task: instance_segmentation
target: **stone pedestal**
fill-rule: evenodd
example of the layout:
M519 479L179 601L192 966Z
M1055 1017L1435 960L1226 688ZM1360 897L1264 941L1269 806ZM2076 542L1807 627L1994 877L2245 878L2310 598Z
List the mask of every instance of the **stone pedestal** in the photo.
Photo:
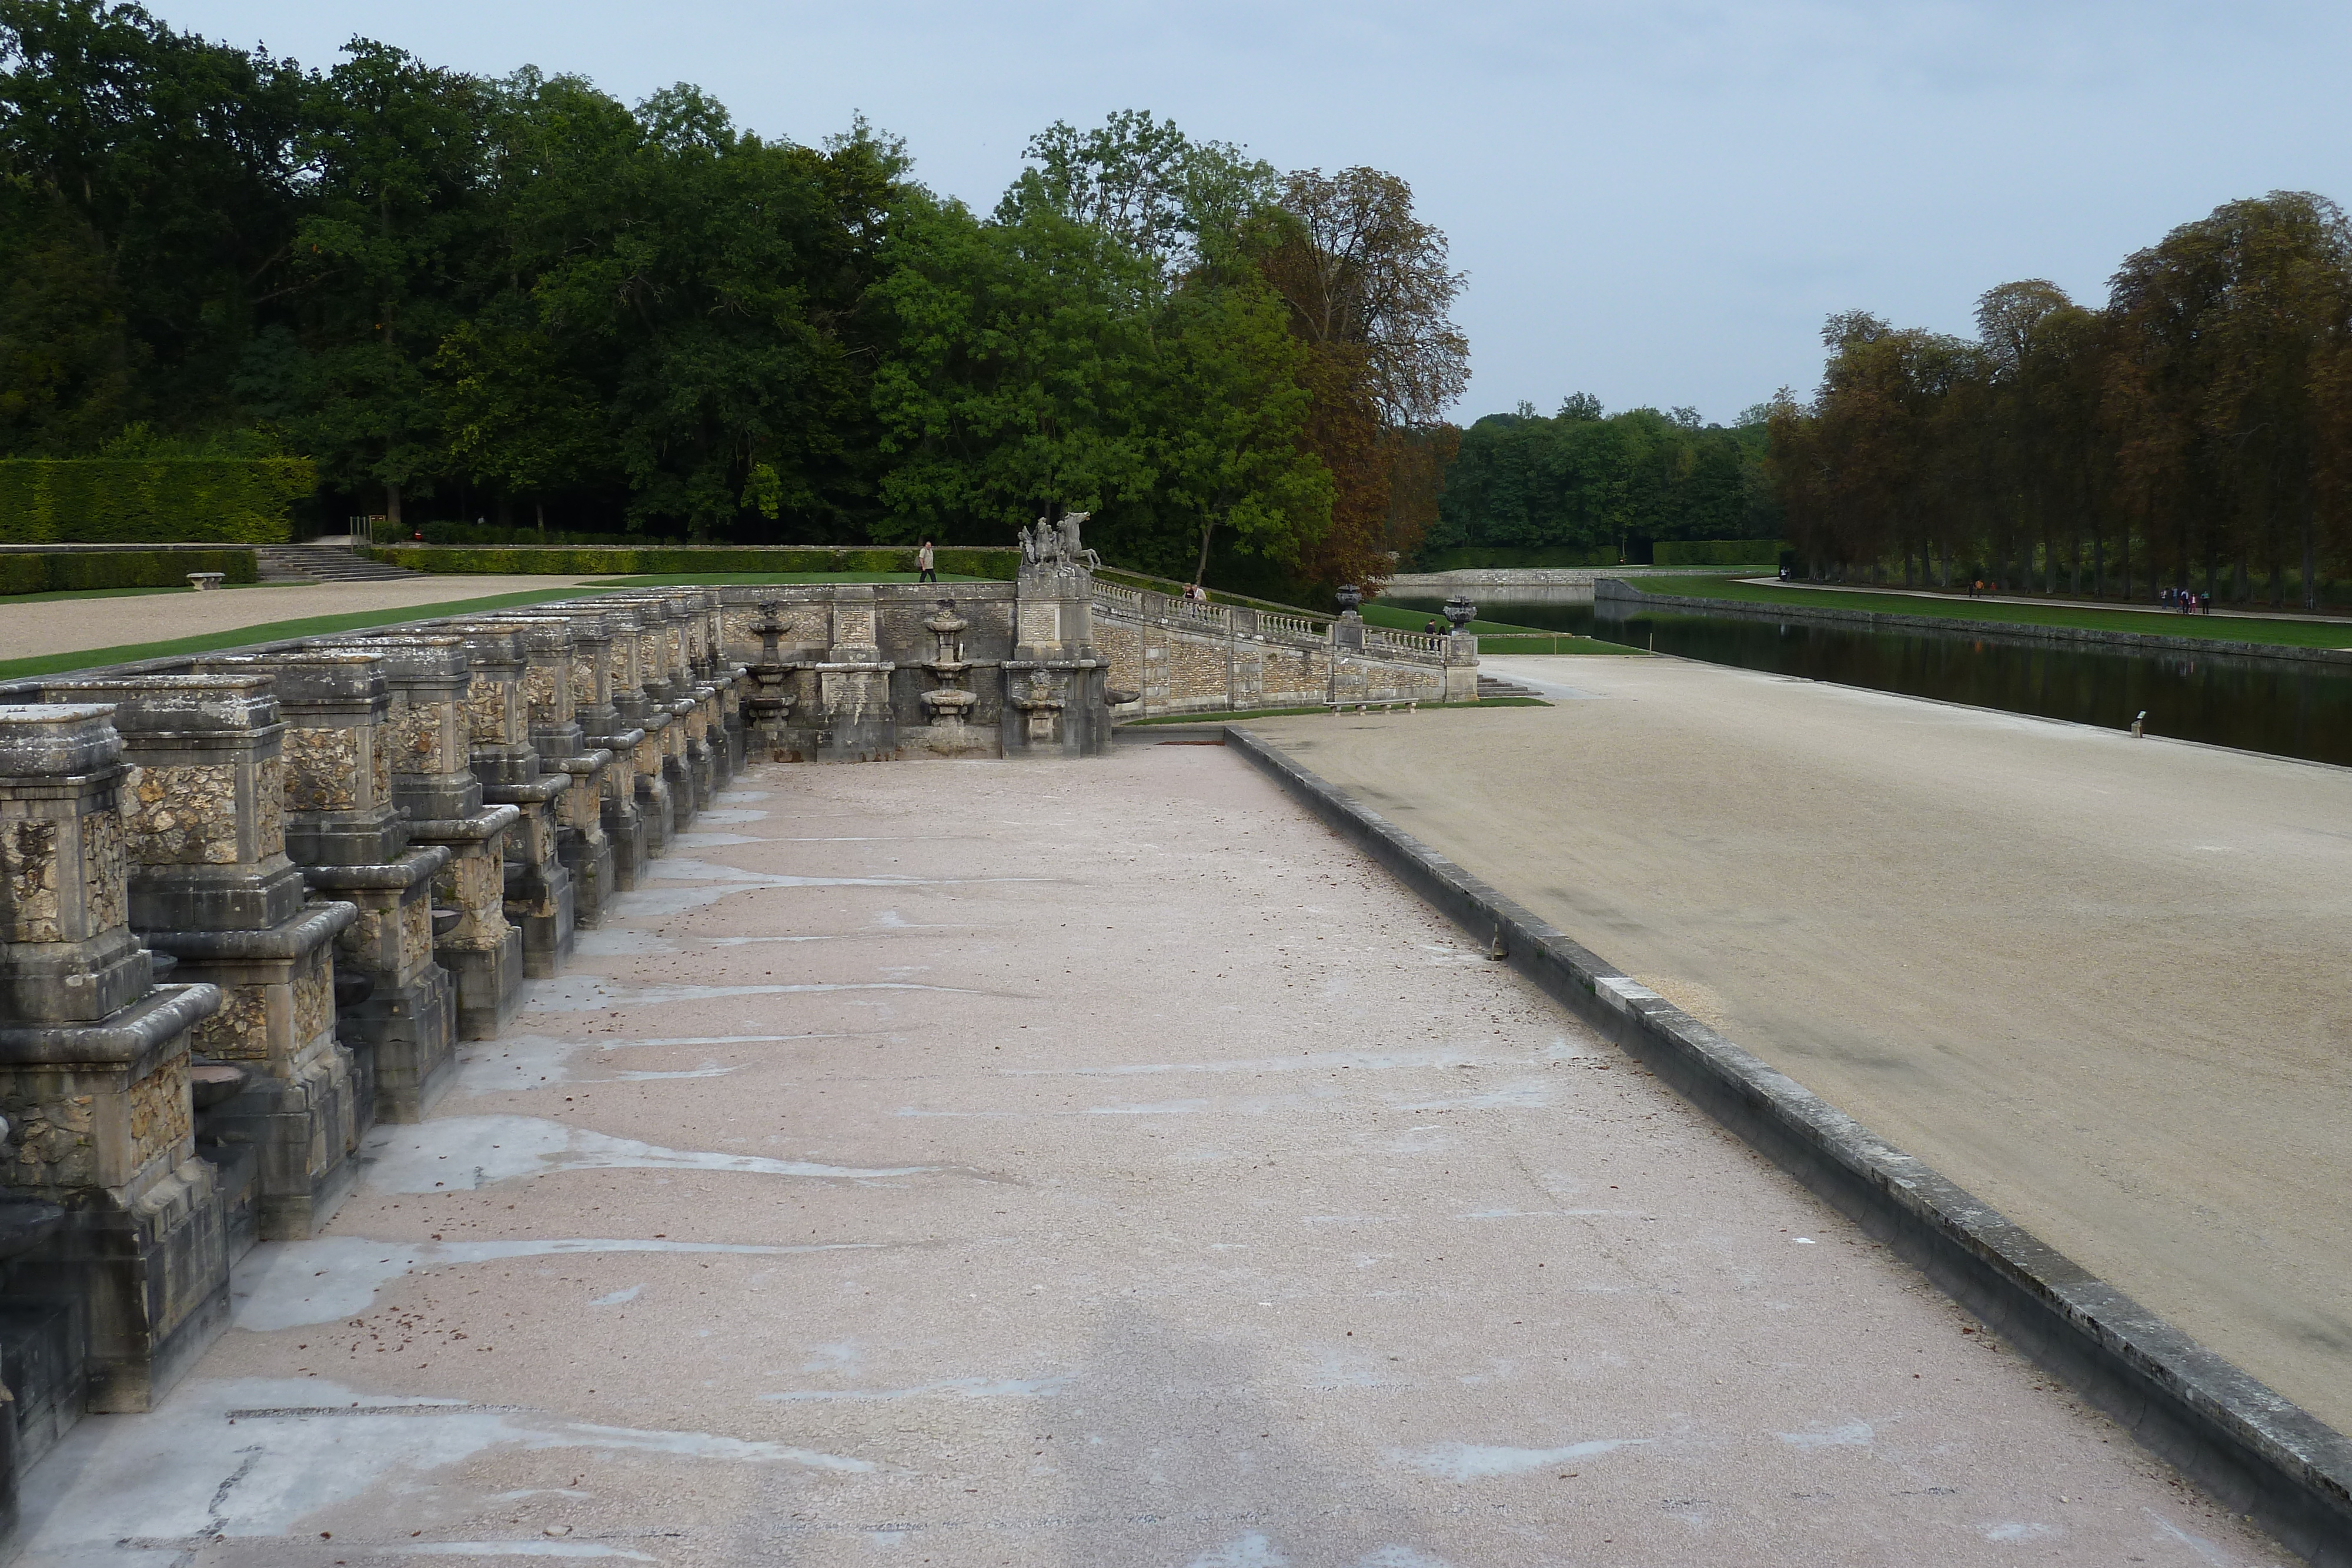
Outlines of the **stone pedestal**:
M473 678L467 699L469 761L489 805L516 807L519 816L507 836L504 883L507 920L521 930L524 974L531 977L550 977L563 971L572 948L576 912L572 881L560 856L555 801L571 785L569 775L544 775L530 736L526 685L528 622L451 622L449 629L464 640Z
M652 841L657 830L651 819L656 796L662 810L659 831L663 842L689 825L697 810L691 770L688 760L686 713L691 703L685 610L667 596L651 592L629 597L627 603L636 622L637 667L648 749L641 748L637 760L641 810L646 811L649 849L660 852ZM659 779L658 789L648 780Z
M8 1266L8 1312L0 1320L0 1343L21 1396L0 1409L14 1462L26 1464L60 1434L83 1387L94 1411L147 1410L228 1322L228 1259L224 1206L214 1166L196 1156L189 1076L192 1032L218 1012L222 993L209 983L152 987L150 958L128 931L127 857L118 793L126 774L122 744L103 705L0 706L0 1109L12 1129L0 1172L11 1197L53 1203L66 1211L58 1229ZM20 1370L31 1363L50 1374L35 1380Z
M306 1239L330 1218L354 1179L360 1090L351 1052L337 1040L332 943L358 916L357 907L342 901L307 904L303 876L286 853L284 727L269 675L242 673L49 683L45 694L63 702L110 701L132 773L125 779L123 813L131 926L148 946L178 959L177 978L218 986L224 1005L194 1030L195 1056L247 1070L243 1091L206 1113L207 1136L253 1146L259 1159L259 1228L264 1239Z
M359 916L337 941L338 971L367 977L367 995L340 1014L340 1036L352 1047L373 1117L394 1123L415 1123L449 1079L456 1036L456 995L447 974L434 960L431 919L433 881L451 858L446 846L410 847L408 822L394 797L394 755L401 748L393 719L394 695L383 651L346 646L206 662L213 674L249 670L272 675L287 728L284 745L288 850L312 891L357 905Z
M583 716L590 743L614 751L614 762L604 776L602 807L605 831L614 846L615 885L624 892L635 886L646 861L659 850L659 843L648 841L648 827L638 800L646 702L637 673L637 643L635 613L625 605L601 601L596 607L608 640L597 710L609 716L603 729L596 729L593 713Z
M529 736L543 774L562 774L570 785L553 802L556 852L572 883L575 925L593 928L614 891L614 850L604 831L602 800L604 773L614 761L610 750L588 744L578 706L584 682L590 694L604 653L601 617L567 615L559 610L536 610L520 617L532 628L524 636Z
M1016 584L1014 656L1003 664L1003 695L1000 736L1005 756L1098 756L1108 745L1108 660L1098 657L1092 644L1092 577L1084 566L1068 562L1033 562L1023 565Z
M433 963L447 976L457 1039L486 1039L497 1034L518 1008L523 972L522 936L504 915L504 842L522 813L513 806L488 806L468 761L470 667L464 641L453 634L338 639L325 644L379 653L389 695L393 800L405 815L411 847L445 857L432 873L427 917ZM419 1085L420 1107L431 1086ZM404 927L404 944L415 935Z
M824 658L814 664L816 679L816 760L831 762L896 759L899 753L896 714L891 701L890 677L897 665L881 658L874 589L845 585L836 590L832 607L831 640Z

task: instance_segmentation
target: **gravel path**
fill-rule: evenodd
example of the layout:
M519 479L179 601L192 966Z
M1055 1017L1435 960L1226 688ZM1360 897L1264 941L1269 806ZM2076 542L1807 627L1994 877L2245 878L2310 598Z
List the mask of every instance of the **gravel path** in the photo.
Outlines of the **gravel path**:
M1593 699L1497 714L1265 725L1302 759L1896 1144L1918 1155L2342 1431L2352 1423L2352 770L1664 658L1489 661L1489 672Z
M205 592L192 591L87 599L0 601L0 659L15 659L173 640L289 620L440 603L572 586L585 580L574 577L434 575L404 580L305 585L257 585Z
M373 1565L552 1555L665 1564L1050 1564L1071 1568L1508 1568L1522 1564L2277 1563L2282 1558L1980 1333L1947 1301L1509 973L1218 747L1136 746L1098 762L760 768L720 801L499 1040L469 1049L460 1082L423 1125L378 1130L364 1186L317 1241L264 1247L239 1270L237 1327L153 1416L89 1419L32 1479L26 1564Z

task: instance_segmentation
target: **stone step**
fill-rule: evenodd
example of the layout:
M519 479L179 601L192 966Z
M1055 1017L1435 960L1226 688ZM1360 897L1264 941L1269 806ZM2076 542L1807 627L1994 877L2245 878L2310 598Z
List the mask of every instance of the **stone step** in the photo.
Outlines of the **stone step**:
M257 548L256 554L261 581L363 581L407 579L425 574L355 555L352 550L338 546L268 546Z

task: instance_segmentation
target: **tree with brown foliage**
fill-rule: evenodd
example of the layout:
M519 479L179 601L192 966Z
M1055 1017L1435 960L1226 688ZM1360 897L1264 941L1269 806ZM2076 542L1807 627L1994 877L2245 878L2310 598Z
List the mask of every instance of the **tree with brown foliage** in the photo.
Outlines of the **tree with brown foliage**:
M1319 169L1293 172L1286 182L1280 204L1293 225L1265 259L1264 272L1288 307L1293 331L1312 350L1304 380L1313 399L1305 439L1335 481L1332 524L1307 568L1315 577L1373 586L1392 573L1391 552L1411 550L1435 516L1436 481L1450 445L1443 413L1468 383L1467 340L1448 313L1467 278L1448 266L1446 236L1413 214L1411 186L1394 175L1359 166L1327 176Z

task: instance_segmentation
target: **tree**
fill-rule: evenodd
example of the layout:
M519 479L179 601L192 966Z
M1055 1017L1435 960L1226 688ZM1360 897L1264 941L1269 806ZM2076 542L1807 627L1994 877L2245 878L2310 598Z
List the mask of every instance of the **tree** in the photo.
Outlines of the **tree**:
M1281 203L1290 225L1261 265L1289 308L1292 329L1313 350L1304 379L1312 398L1307 441L1334 478L1333 522L1313 563L1319 574L1374 585L1390 573L1391 551L1411 551L1433 517L1395 515L1391 503L1395 471L1413 432L1433 429L1468 383L1467 340L1448 313L1467 279L1448 266L1445 235L1413 215L1411 188L1395 176L1359 166L1328 177L1317 169L1292 173L1286 181Z

